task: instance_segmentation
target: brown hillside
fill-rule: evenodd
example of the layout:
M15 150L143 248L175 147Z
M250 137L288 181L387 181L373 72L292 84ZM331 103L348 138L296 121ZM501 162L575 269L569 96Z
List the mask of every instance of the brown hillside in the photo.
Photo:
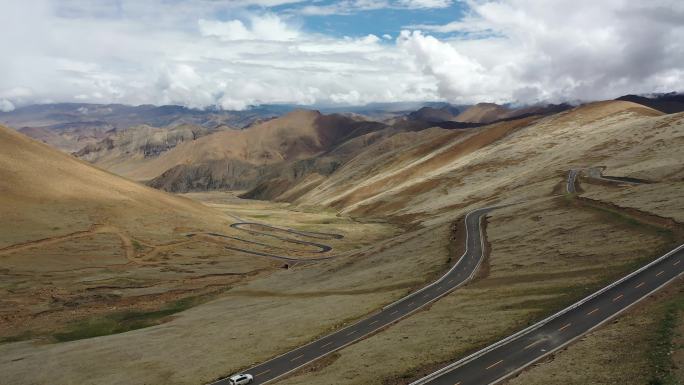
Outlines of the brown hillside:
M455 121L461 122L482 123L489 123L506 117L509 111L507 108L493 103L480 103L467 109L455 117Z
M133 177L140 180L147 180L157 176L177 165L186 164L194 165L217 160L230 159L257 165L269 164L298 159L304 159L327 149L353 133L351 125L357 121L338 115L323 115L316 111L298 110L279 118L270 120L241 131L228 131L216 133L179 146L132 173Z
M124 179L99 169L5 127L0 126L0 216L4 219L0 225L0 248L10 244L85 230L96 224L108 223L129 231L152 232L152 226L157 237L172 233L175 226L192 223L220 223L220 217L213 211L198 203L164 193Z
M390 145L402 136L398 135L364 151L310 191L297 199L296 203L333 206L342 211L358 215L409 216L425 219L431 216L447 215L457 205L463 209L473 202L482 203L488 199L509 200L523 199L523 195L508 196L504 193L513 187L530 186L525 198L542 195L552 190L558 181L558 176L574 166L612 161L612 167L629 167L634 170L670 170L672 165L663 165L663 159L675 159L676 142L670 141L668 146L658 148L660 159L656 164L649 160L662 136L676 137L671 131L655 136L653 127L675 127L670 123L664 124L662 114L649 108L628 102L600 102L586 105L545 118L526 118L459 132L442 131L432 140L427 139L428 131L402 134L415 136L397 148Z

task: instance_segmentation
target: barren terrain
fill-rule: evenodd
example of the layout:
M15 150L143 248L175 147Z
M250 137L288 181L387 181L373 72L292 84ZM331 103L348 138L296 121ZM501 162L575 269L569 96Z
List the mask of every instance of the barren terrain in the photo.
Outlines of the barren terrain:
M486 227L491 251L477 279L420 312L281 381L285 384L401 384L523 327L576 300L682 242L682 198L684 114L667 115L626 101L588 104L547 118L531 117L468 130L450 131L436 128L387 136L361 147L361 151L330 174L308 178L278 194L280 203L236 199L237 193L196 193L174 196L123 180L4 130L6 151L0 151L0 165L9 183L2 184L5 222L0 241L0 271L3 275L0 371L9 383L148 384L200 384L261 362L365 315L425 284L449 267L459 253L453 226L471 209L491 204L514 203L491 213ZM311 249L268 235L252 234L228 225L245 220L306 231L342 234L344 238L326 240L335 258L311 263ZM568 169L605 166L610 174L645 179L653 183L633 186L603 185L581 177L579 197L564 193L564 184ZM302 259L293 264L234 250L246 248L245 238L257 251ZM549 378L542 364L519 377ZM645 330L657 321L640 318ZM566 352L582 351L583 341ZM634 336L634 341L648 341L646 334ZM46 178L29 177L38 169ZM645 365L635 356L633 365ZM42 153L38 160L27 154Z

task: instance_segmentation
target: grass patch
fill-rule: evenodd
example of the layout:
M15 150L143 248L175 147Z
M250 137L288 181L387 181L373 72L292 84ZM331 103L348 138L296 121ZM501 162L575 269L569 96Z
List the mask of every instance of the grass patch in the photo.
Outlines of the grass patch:
M134 251L139 251L143 250L144 247L137 241L136 240L132 240L131 242L133 247L136 250Z
M640 230L656 234L670 240L674 240L674 234L672 230L641 221L630 215L618 211L603 207L591 205L590 208L600 212L603 215L607 217L612 221L621 223L629 227L636 228Z
M146 312L134 311L127 311L114 313L101 317L96 317L71 324L67 331L53 334L53 338L59 342L63 342L96 337L101 336L121 333L160 324L167 317L174 314L188 309L204 301L204 297L188 297L174 302L159 310Z
M253 218L257 218L261 219L270 218L271 216L272 215L264 214L250 214L252 215L248 215Z
M577 199L577 195L573 194L565 194L566 203L579 207L585 208L593 211L603 219L612 223L620 224L629 228L636 229L640 231L656 235L665 238L670 244L676 240L674 232L669 228L660 226L643 221L628 213L615 209L603 206L599 202L593 203L589 201Z
M652 370L651 378L648 383L650 385L676 385L680 384L674 373L675 364L672 359L672 353L675 348L674 341L677 326L681 319L684 308L684 295L679 294L675 299L666 304L664 314L657 327L653 343L649 353L649 359Z
M29 331L25 331L25 332L13 336L9 336L1 338L0 339L0 344L24 341L33 338L33 334Z

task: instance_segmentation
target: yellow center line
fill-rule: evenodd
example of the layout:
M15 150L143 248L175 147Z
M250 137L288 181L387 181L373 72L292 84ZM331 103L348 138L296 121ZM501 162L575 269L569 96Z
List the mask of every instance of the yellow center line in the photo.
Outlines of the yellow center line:
M623 294L621 294L611 300L614 302L622 298L623 296Z
M637 288L638 288L644 285L645 283L646 282L641 282L636 286L634 287Z
M590 315L598 311L599 309L600 308L596 308L594 309L586 314L586 315Z
M565 325L559 329L557 330L560 331L561 331L565 329L571 325L571 323L569 323Z
M540 343L544 341L545 341L545 339L542 339L538 340L524 347L523 350L527 350L527 349Z
M679 265L678 264L682 261L680 260L676 261L674 264L673 262L673 266Z
M665 272L663 271L661 271L657 273L656 276L659 276Z
M321 346L324 347L325 347L330 345L334 343L332 341L327 343L323 345Z
M380 321L376 320L375 320L373 321L368 325L372 325Z
M498 365L504 361L502 360L500 360L496 362L487 367L486 366L486 370L488 370Z
M258 377L259 376L267 373L271 371L271 369L268 369L264 371L256 374L255 373L254 377Z
M300 359L305 355L301 354L303 355L300 355L292 359L291 360L291 361L295 361Z

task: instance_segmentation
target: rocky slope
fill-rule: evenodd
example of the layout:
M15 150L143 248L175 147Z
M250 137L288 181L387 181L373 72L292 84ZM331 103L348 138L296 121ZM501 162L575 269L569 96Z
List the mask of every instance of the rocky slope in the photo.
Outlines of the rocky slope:
M326 154L351 139L384 129L384 124L341 115L324 115L316 111L298 110L281 117L262 123L241 131L224 131L209 135L192 142L183 143L172 150L136 169L134 177L141 180L152 178L149 184L155 187L176 192L211 189L236 188L252 188L264 179L279 176L294 180L311 171L323 173L334 167L336 153ZM304 161L315 156L322 156L320 161ZM324 160L326 156L334 159Z
M189 124L185 124L169 128L159 128L146 125L135 126L111 132L108 136L96 143L91 143L73 154L79 158L123 176L129 176L130 172L146 162L159 156L182 143L192 141L212 133L224 130L230 130L230 127L222 126L213 129Z

